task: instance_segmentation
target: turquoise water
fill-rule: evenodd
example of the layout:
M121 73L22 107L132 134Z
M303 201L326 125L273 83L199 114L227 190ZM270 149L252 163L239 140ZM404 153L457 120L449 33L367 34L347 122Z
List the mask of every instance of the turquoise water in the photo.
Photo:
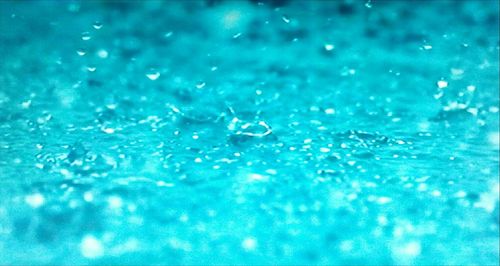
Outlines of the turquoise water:
M222 264L367 265L499 265L499 1L333 1L81 1L0 1L0 264L78 265L82 264L123 265L155 264L196 265Z

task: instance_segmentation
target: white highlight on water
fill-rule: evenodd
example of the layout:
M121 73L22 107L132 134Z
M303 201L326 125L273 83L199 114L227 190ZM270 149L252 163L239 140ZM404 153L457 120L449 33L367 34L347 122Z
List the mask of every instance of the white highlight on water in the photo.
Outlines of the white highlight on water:
M98 258L104 255L104 248L100 240L99 240L95 237L92 235L86 235L82 240L80 244L80 251L83 256L87 258L93 259Z
M39 193L34 193L36 194L28 195L25 198L25 202L29 205L34 208L37 208L43 205L45 201L45 199L43 195Z

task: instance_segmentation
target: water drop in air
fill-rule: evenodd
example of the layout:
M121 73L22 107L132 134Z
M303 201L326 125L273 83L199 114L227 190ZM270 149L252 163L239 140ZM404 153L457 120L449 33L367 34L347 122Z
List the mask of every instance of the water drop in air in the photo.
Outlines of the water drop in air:
M103 26L103 24L101 22L98 21L94 22L93 27L93 28L98 30L102 28Z
M92 258L97 258L103 256L104 252L104 249L102 244L100 240L95 237L91 235L86 235L82 240L80 244L80 249L81 253L84 257L94 259Z
M164 34L165 39L166 38L168 38L172 36L174 34L172 33L174 32L170 31Z
M75 52L80 56L84 56L86 53L87 52L83 49L79 49Z
M153 80L153 81L158 79L160 77L160 73L157 71L152 71L148 73L147 72L146 76L148 79Z
M431 50L432 48L432 46L430 45L424 45L421 47L425 50Z
M89 32L83 32L81 36L81 39L85 41L90 40L91 38L91 36Z
M444 80L439 80L437 83L438 88L441 89L446 88L448 86L448 82Z
M97 53L97 54L99 57L104 59L108 57L108 52L106 50L102 49L100 49Z
M288 24L289 22L290 24L290 20L287 16L283 15L282 18L283 21Z
M324 47L325 50L327 51L331 51L336 47L332 44L325 44Z
M201 89L205 87L206 83L205 82L201 82L197 84L196 87L197 89Z

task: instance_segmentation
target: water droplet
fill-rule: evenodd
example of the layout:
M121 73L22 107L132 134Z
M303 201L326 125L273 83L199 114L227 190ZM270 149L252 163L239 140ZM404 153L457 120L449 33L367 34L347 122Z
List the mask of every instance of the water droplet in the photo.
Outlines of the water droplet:
M434 97L435 99L439 99L443 97L444 93L443 91L441 91L437 92L435 95L434 93Z
M454 194L454 196L459 198L463 198L468 195L467 194L465 191L461 190L460 190Z
M238 33L234 35L233 34L233 39L235 39L239 38L242 34L241 32L239 33Z
M28 109L31 105L32 101L30 100L26 100L28 101L25 101L21 103L21 107L24 109Z
M439 197L443 194L438 190L433 190L431 194L435 197Z
M369 0L365 3L365 7L370 9L371 7L372 9L372 4L371 0Z
M80 9L80 4L76 3L72 3L68 5L68 11L74 13L79 11Z
M500 132L492 132L488 134L488 140L492 146L493 145L495 147L499 147L500 145Z
M111 128L104 127L101 129L104 133L109 134L113 134L115 131L115 129Z
M103 26L103 24L101 22L97 21L96 22L95 21L93 25L92 25L94 29L98 30L102 28Z
M37 193L35 194L29 195L25 197L25 202L33 208L37 208L43 205L45 201L45 199L43 195L39 193Z
M204 82L200 82L202 83L198 83L196 86L197 89L201 89L205 87L206 83Z
M326 44L325 43L324 48L326 51L331 51L335 49L335 46L332 44Z
M95 72L96 71L96 67L94 66L88 66L87 69L89 72Z
M83 56L87 53L86 52L82 47L80 50L79 48L76 52L79 56Z
M291 20L285 15L283 15L282 18L283 21L288 24L288 22L289 24Z
M269 178L268 177L260 174L254 173L252 173L248 175L248 180L251 181L265 181Z
M386 204L392 201L392 199L388 197L380 197L377 199L377 203L382 205L385 204Z
M330 149L326 147L321 147L320 150L320 152L325 153L331 152L330 151Z
M334 112L336 112L334 108L329 108L324 110L325 114L332 115L336 113Z
M407 243L396 248L395 249L395 250L398 254L402 256L415 257L421 254L421 245L420 243L416 241L412 241L412 242Z
M110 196L107 200L109 207L113 209L118 209L122 207L123 206L123 202L122 198L121 198L117 196Z
M474 85L471 85L467 86L467 91L472 93L473 92L477 89L476 88Z
M85 201L88 202L92 202L94 200L94 196L92 192L86 191L88 192L85 192L83 196Z
M171 37L173 34L173 33L174 32L170 31L166 33L165 33L164 37L167 38Z
M108 52L106 50L102 49L101 49L99 50L98 50L97 54L99 57L104 59L108 57Z
M247 251L252 251L256 249L257 245L257 240L253 237L248 237L244 239L241 244L244 250L245 249Z
M421 47L425 50L431 50L433 47L430 45L424 45Z
M448 86L448 82L444 80L439 80L437 83L438 88L441 89L446 88Z
M91 36L89 32L83 32L81 35L81 39L85 41L90 40L91 38Z
M152 71L148 73L147 72L146 76L148 79L153 80L153 81L158 79L160 76L161 75L160 72L156 71Z
M268 174L272 175L276 175L277 174L277 170L273 169L267 169L265 172Z
M104 249L102 243L95 237L91 235L86 235L82 240L80 244L80 250L82 255L87 258L91 258L91 259L100 257L104 255Z

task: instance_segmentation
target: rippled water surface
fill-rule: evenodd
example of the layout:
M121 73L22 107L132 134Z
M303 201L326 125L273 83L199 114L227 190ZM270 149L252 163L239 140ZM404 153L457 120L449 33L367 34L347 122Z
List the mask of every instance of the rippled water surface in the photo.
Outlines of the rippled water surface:
M499 1L298 1L208 1L69 1L0 1L0 264L189 264L248 264L499 265Z

